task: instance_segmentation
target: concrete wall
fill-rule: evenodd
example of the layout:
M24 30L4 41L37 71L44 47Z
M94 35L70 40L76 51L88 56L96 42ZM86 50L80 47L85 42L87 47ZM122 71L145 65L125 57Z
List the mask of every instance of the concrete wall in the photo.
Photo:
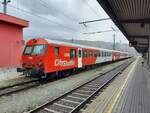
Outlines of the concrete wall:
M17 25L3 22L0 22L0 68L3 67L12 67L19 66L20 64L21 56L23 48L23 46L21 42L23 39L23 32L22 27L18 26Z

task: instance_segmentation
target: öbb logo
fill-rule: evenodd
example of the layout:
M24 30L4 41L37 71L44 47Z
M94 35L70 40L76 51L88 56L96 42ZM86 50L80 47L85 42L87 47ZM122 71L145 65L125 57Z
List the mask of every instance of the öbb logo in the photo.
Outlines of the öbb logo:
M75 64L75 62L73 60L67 61L66 60L62 61L61 59L56 59L54 63L55 66L71 66Z

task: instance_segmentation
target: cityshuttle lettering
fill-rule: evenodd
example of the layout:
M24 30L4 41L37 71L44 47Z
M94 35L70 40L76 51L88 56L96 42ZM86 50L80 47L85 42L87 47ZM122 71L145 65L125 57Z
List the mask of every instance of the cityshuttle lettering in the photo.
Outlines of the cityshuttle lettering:
M75 64L73 60L67 61L66 60L62 61L61 59L56 59L54 65L57 66L71 66Z

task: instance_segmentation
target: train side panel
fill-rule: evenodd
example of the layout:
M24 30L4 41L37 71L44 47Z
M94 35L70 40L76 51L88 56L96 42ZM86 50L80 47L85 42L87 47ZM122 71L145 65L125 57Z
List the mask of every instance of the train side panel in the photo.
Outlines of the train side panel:
M78 56L77 58L78 54L77 52L78 48L76 47L69 47L69 46L49 44L48 47L47 52L46 50L44 61L45 67L45 71L46 73L50 72L54 72L59 71L66 70L74 68L77 68L78 66ZM75 57L74 54L74 50L75 52ZM70 52L73 51L72 53Z

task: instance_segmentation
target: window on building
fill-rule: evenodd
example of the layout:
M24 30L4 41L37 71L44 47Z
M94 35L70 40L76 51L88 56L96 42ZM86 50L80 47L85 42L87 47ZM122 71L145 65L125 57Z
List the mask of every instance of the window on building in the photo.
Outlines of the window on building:
M59 56L59 47L55 47L55 56Z
M70 52L70 58L75 58L76 56L76 50L75 49L71 49Z

